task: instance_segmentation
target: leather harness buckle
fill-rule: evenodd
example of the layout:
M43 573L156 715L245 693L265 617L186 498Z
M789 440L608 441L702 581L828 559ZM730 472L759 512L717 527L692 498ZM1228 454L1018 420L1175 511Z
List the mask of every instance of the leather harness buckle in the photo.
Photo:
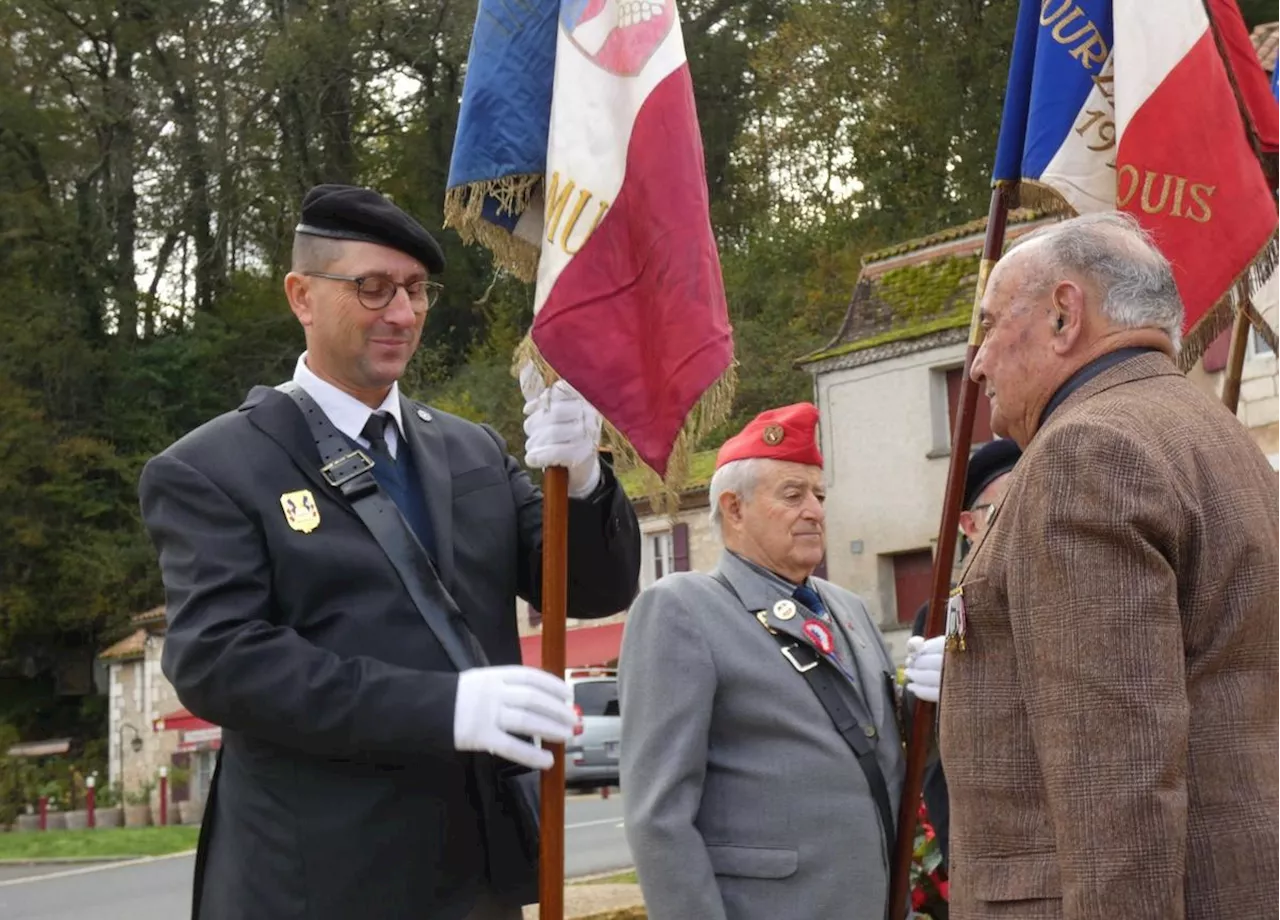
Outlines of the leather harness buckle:
M796 670L800 673L804 673L817 667L820 662L816 657L808 663L801 663L794 654L794 650L804 647L797 642L787 646L783 646L781 650L783 654Z
M336 488L342 489L343 484L364 473L371 471L374 466L374 461L362 450L357 450L327 464L321 468L321 472L326 481Z

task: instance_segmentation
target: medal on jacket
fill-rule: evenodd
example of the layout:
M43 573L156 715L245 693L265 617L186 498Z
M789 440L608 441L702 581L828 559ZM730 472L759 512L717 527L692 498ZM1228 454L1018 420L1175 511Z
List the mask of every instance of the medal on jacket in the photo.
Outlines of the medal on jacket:
M291 528L304 534L312 531L320 524L320 514L311 491L306 489L293 492L285 493L280 496L280 502L287 522Z
M948 650L966 651L966 633L967 629L966 614L962 587L958 586L950 592L947 609L946 626L946 640L945 645Z
M825 624L817 620L810 619L805 621L802 628L804 633L817 648L825 655L831 655L834 649L834 641L831 633Z

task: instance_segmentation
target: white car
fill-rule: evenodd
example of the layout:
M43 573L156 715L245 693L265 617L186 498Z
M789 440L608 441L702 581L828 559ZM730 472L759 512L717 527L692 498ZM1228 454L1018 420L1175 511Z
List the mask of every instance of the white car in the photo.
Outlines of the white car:
M567 787L594 788L618 785L621 723L618 695L616 670L605 668L573 668L565 670L565 678L573 692L575 708L582 724L565 748L565 774Z

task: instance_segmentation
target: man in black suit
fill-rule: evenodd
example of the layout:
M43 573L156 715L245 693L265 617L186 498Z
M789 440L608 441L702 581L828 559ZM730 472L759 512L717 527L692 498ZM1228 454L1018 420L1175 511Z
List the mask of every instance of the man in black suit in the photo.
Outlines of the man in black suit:
M405 398L396 384L416 348L445 263L439 246L419 224L373 190L320 185L305 197L284 292L305 333L307 350L297 361L294 381L349 443L374 459L372 475L404 517L490 663L458 672L392 563L346 498L323 477L316 440L296 401L277 388L255 387L241 406L188 434L147 463L139 483L143 517L158 551L166 592L168 627L162 665L185 707L223 728L223 746L198 847L194 912L202 920L503 919L520 917L514 854L495 843L510 836L512 817L499 806L497 770L507 762L545 770L553 758L529 739L567 740L576 722L568 689L560 678L520 665L515 597L540 605L542 497L495 431ZM576 617L605 616L626 608L636 591L641 543L634 512L609 468L598 460L599 415L562 381L546 388L536 374L524 378L528 463L570 468L569 614Z
M1017 444L1009 438L998 438L985 444L971 455L967 470L959 524L961 532L961 561L985 533L992 510L1003 498L1009 477L1021 454ZM908 689L912 695L937 703L939 697L942 653L945 637L924 638L925 621L929 606L927 601L917 612L908 644L907 669ZM935 831L945 866L947 861L949 842L949 799L943 766L935 750L928 763L923 781L922 794L929 820Z

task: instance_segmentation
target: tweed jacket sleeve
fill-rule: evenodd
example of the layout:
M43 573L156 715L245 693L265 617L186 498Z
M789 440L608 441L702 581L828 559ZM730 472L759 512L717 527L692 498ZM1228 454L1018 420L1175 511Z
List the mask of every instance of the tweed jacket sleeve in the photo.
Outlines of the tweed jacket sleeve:
M1144 916L1173 920L1184 917L1183 883L1187 830L1187 756L1189 717L1176 566L1193 564L1179 545L1191 497L1175 469L1119 425L1083 420L1048 427L1017 510L1015 552L1008 589L1018 678L1022 688L1060 862L1064 917L1078 920Z

